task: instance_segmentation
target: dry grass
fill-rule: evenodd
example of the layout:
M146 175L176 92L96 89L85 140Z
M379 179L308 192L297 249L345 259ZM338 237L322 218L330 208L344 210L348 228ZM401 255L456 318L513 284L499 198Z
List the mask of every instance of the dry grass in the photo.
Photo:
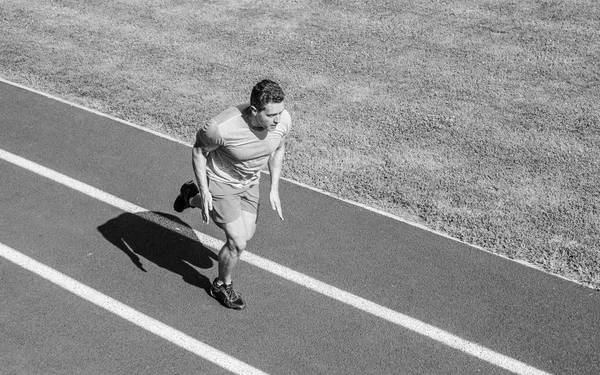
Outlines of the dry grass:
M104 2L4 0L0 12L0 75L191 142L197 124L227 105L244 101L252 83L266 76L284 84L295 123L284 172L285 176L418 222L484 248L528 262L596 288L600 287L600 146L600 50L600 8L594 0L454 1L333 1L318 3L301 0L274 1L108 1Z

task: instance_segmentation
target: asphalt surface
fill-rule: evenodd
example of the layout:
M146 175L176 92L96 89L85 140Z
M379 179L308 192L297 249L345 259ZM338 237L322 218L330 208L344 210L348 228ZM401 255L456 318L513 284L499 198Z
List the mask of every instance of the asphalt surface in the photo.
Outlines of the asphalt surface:
M193 229L222 240L224 236L214 224L203 225L198 209L178 214L171 207L180 185L192 177L190 147L24 89L0 82L0 149L32 161L148 210L131 214L0 158L0 243L11 248L243 362L270 374L502 374L510 372L493 364L341 302L245 262L239 264L234 281L249 305L243 312L225 309L207 294L208 286L217 273L215 252L194 239ZM600 295L593 290L284 180L281 187L285 222L263 203L256 236L249 246L249 252L514 359L552 374L600 374ZM0 257L0 374L228 374L220 365L183 349ZM153 220L157 215L172 225L172 230L156 224ZM269 178L265 174L261 188L263 198L268 191Z

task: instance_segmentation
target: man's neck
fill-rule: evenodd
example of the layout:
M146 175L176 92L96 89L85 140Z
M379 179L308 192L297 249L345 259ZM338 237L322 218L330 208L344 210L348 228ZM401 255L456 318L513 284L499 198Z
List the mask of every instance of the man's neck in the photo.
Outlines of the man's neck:
M250 107L250 105L243 110L242 115L243 118L250 128L254 130L259 131L265 130L264 128L257 125L256 122L256 117L252 115Z

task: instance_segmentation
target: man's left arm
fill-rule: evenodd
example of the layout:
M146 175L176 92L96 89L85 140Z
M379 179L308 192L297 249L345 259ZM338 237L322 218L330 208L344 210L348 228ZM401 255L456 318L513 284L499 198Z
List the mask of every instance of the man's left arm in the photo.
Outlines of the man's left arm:
M279 195L279 184L281 172L282 167L285 153L285 143L283 138L279 146L270 156L268 164L270 175L271 182L270 195L270 199L271 205L273 210L276 210L281 220L284 220L282 213L281 203Z

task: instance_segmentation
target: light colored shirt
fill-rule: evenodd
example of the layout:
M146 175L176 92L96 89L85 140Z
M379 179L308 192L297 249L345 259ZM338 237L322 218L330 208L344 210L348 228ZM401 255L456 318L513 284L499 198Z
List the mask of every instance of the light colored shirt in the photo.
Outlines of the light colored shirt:
M249 105L245 104L226 109L202 126L197 133L196 139L202 151L207 157L207 179L229 184L235 187L244 187L259 181L260 173L267 164L271 153L277 149L289 132L291 127L291 117L286 109L282 113L281 118L275 129L270 131L266 129L256 129L251 127L242 116L243 112Z

